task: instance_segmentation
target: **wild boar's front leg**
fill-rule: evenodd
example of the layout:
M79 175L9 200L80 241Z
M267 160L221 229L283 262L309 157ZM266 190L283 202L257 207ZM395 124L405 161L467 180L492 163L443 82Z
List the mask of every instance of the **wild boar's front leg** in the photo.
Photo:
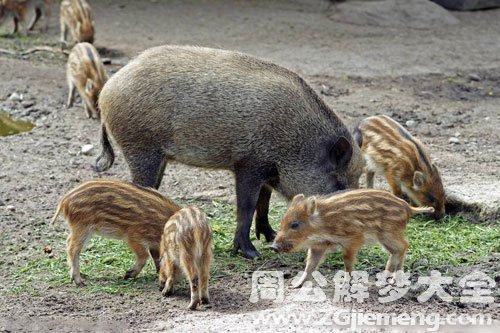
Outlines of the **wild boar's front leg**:
M269 211L269 206L272 190L269 186L265 185L261 189L258 199L256 209L255 230L257 239L261 240L260 239L261 232L265 237L267 242L272 242L276 236L276 232L272 228L269 223L268 215Z
M237 253L239 249L246 258L254 259L260 255L253 245L250 240L250 230L259 195L261 188L265 181L261 172L257 169L247 169L249 168L240 169L236 168L235 172L236 184L237 208L237 226L234 239L234 253Z

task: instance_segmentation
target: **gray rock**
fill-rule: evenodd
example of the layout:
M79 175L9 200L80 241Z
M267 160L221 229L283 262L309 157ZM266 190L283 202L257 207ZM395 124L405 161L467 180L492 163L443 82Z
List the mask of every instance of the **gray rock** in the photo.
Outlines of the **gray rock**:
M5 207L7 208L6 209L10 211L15 211L15 207L13 205L9 205Z
M449 143L452 144L461 144L460 140L456 137L452 137L449 139Z
M416 126L417 124L418 123L414 120L407 120L409 121L405 121L407 122L405 123L408 128L412 128Z
M92 154L94 150L94 146L90 144L87 144L81 147L81 153L84 155L92 155Z
M21 94L17 94L19 93L15 92L11 94L8 99L12 101L22 101L23 99L23 95Z

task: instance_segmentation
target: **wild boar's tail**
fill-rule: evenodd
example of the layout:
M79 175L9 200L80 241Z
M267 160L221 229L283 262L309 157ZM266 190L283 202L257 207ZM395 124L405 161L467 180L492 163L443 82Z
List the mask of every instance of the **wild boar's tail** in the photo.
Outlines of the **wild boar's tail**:
M436 210L432 207L410 207L410 208L412 215L418 214L421 213L434 213L435 211Z
M63 200L61 200L58 205L55 213L51 221L50 220L50 225L53 227L58 217L59 216L62 209L63 204Z
M101 138L101 142L102 150L99 156L97 157L95 167L94 165L94 170L98 172L102 172L108 170L112 166L115 157L114 152L108 137L106 128L104 123L102 125Z

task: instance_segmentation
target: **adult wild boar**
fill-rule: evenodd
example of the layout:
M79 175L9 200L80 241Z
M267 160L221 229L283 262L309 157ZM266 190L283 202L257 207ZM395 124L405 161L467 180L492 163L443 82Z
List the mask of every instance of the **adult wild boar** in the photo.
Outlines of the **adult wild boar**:
M240 53L216 49L186 46L161 46L146 50L115 74L104 86L99 97L102 127L102 151L96 162L96 171L104 171L113 164L114 154L108 138L108 132L120 147L129 166L134 183L159 188L162 179L166 162L172 160L199 167L231 170L235 173L237 204L237 227L234 240L234 252L240 250L245 257L253 258L260 255L250 240L250 230L253 216L256 211L256 236L263 234L268 242L274 239L275 234L268 221L269 200L273 188L290 199L297 194L326 194L349 187L356 187L362 168L363 161L360 150L346 127L333 111L326 105L306 82L295 73L274 64Z

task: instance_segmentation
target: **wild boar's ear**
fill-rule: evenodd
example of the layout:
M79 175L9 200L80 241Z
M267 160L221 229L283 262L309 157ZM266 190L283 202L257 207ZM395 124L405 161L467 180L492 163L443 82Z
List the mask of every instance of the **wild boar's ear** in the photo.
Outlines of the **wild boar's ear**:
M292 200L291 205L293 205L297 204L305 199L305 198L304 194L299 194L295 196L294 196Z
M333 165L337 167L346 166L350 160L352 156L352 148L351 144L347 138L341 136L334 144L330 151L330 159Z
M316 197L312 196L313 197L309 197L307 201L307 211L308 215L312 216L313 215L316 213L317 206Z
M423 185L424 185L425 180L425 176L422 172L418 171L415 171L413 177L413 186L416 190Z

